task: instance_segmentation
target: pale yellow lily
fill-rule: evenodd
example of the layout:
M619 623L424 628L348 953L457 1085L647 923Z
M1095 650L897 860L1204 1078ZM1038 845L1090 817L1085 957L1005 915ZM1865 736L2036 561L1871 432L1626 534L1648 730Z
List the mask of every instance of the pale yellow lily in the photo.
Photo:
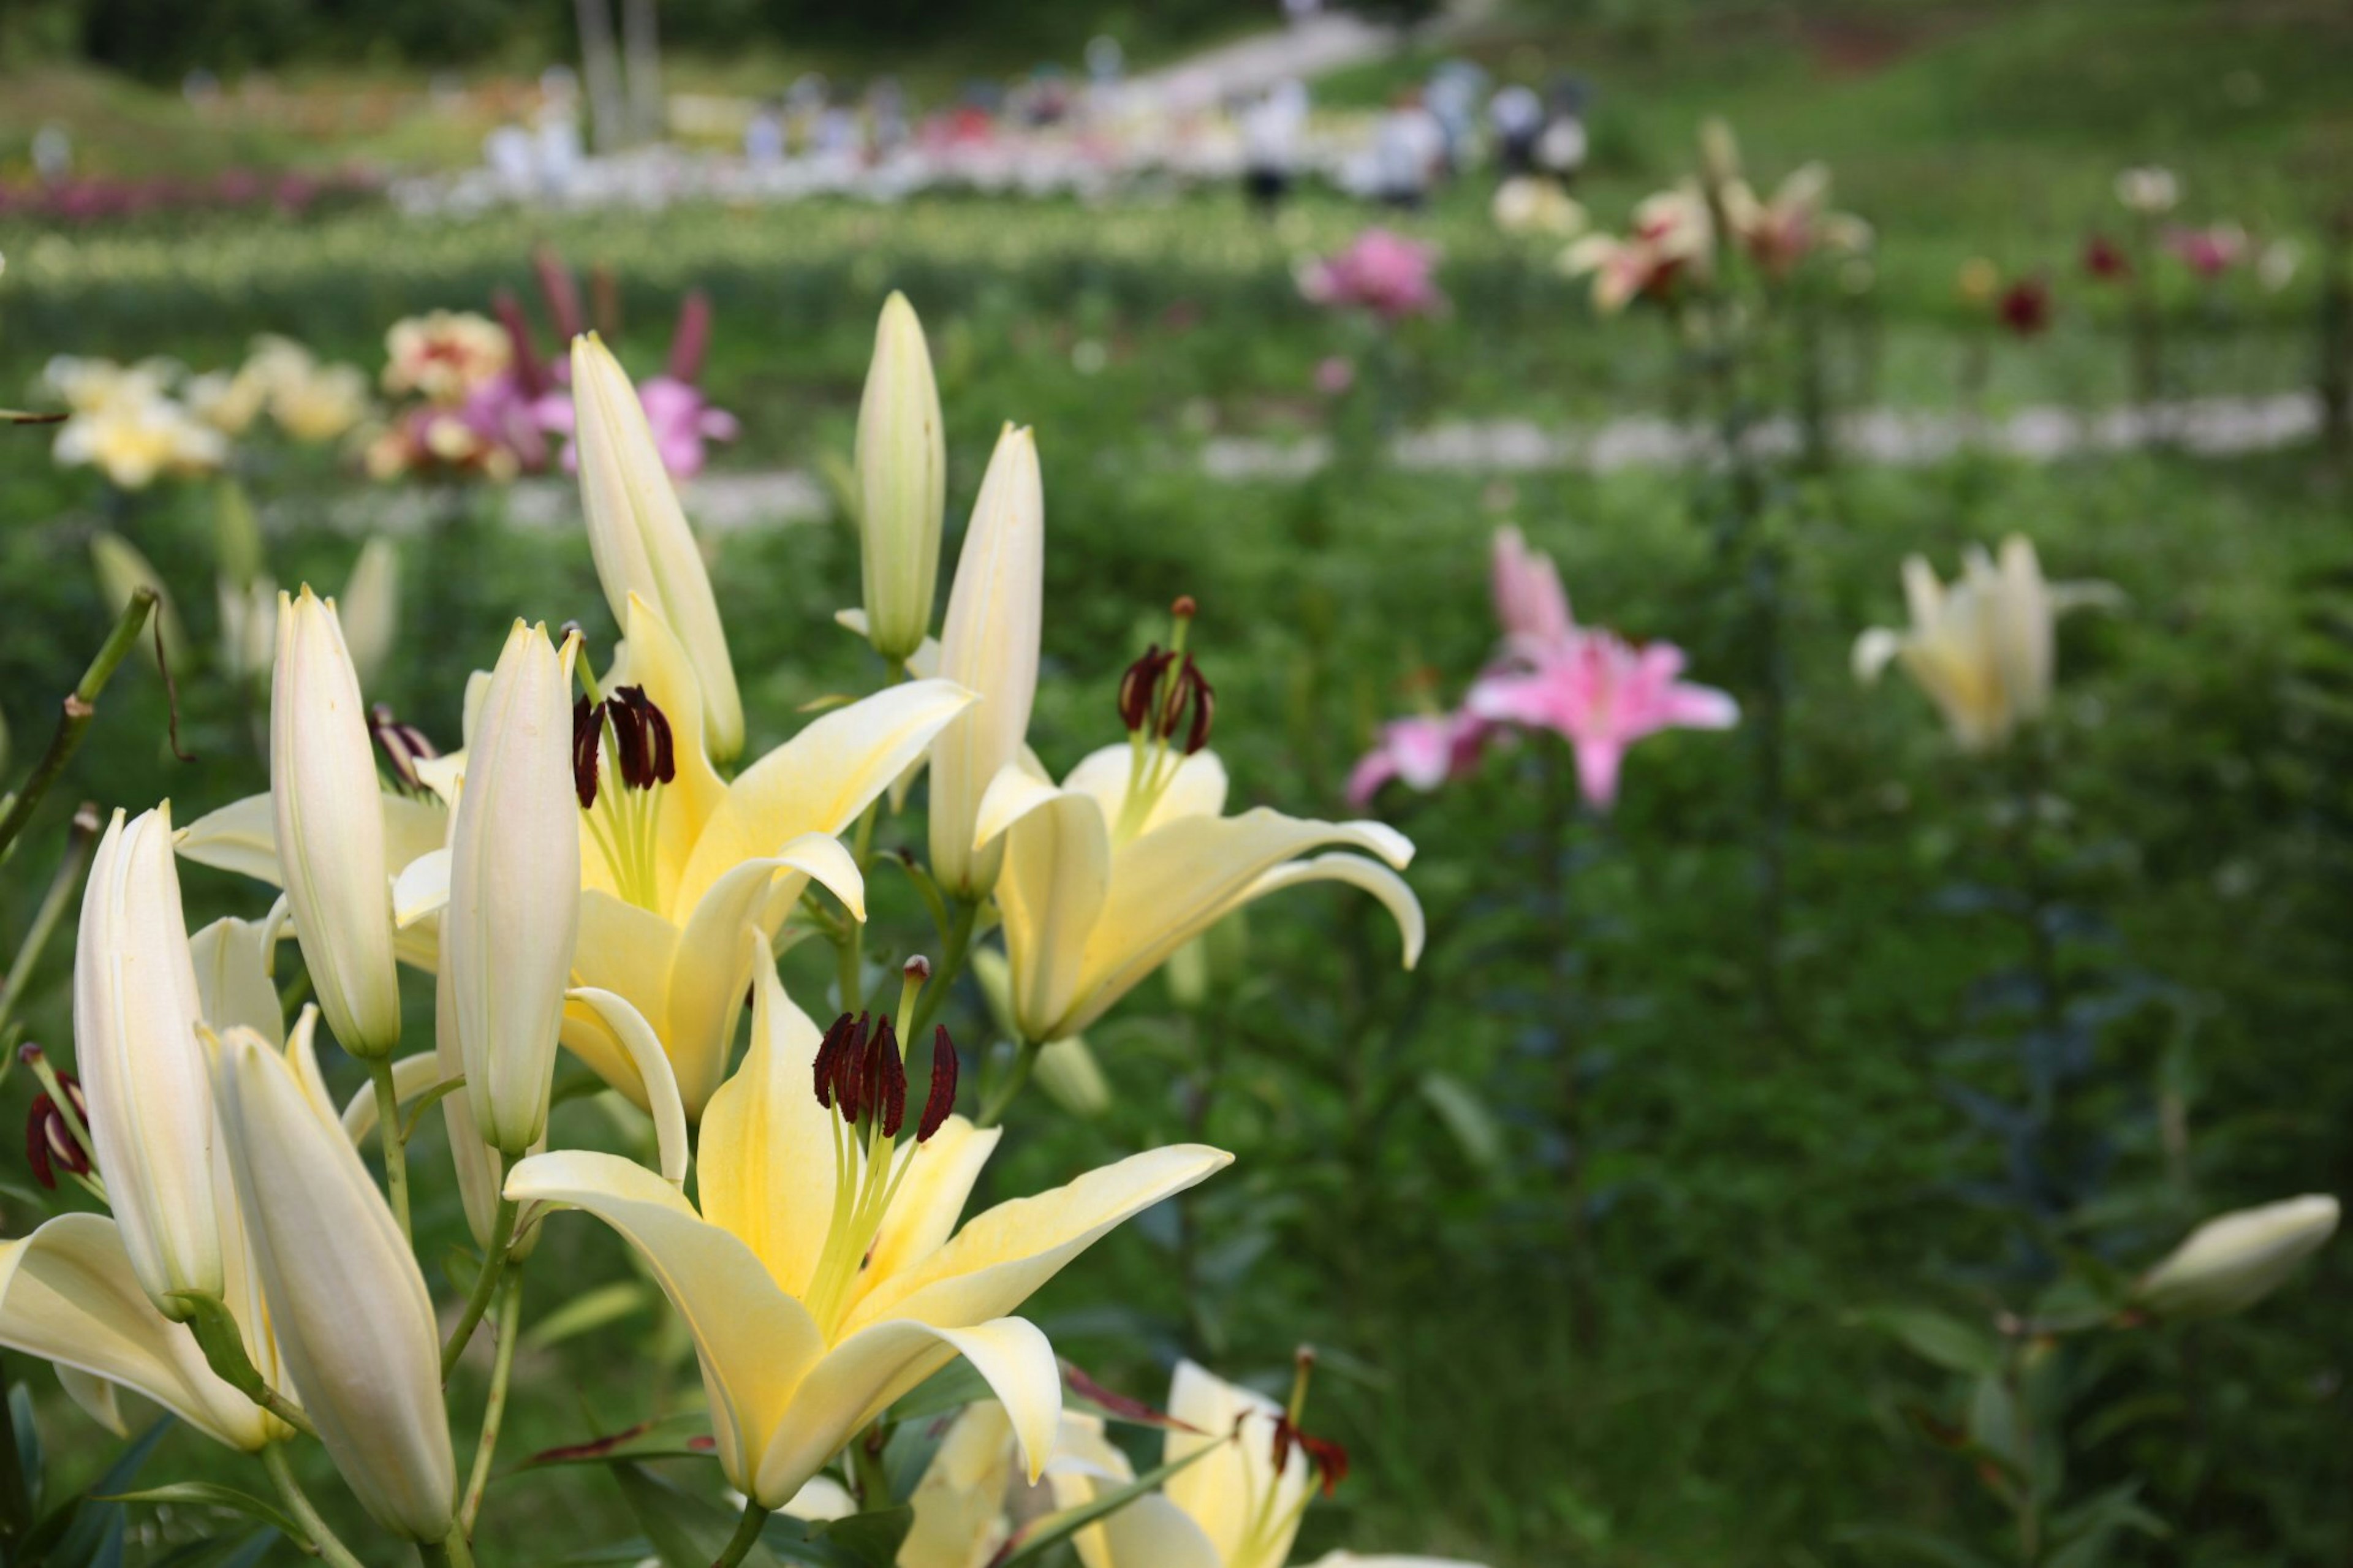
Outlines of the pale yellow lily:
M821 716L731 782L722 781L708 758L694 665L653 606L634 594L628 600L628 640L601 689L639 687L670 728L675 773L668 782L639 789L624 777L608 738L599 742L599 778L594 806L581 813L583 891L574 967L575 984L621 996L645 1019L668 1057L687 1116L697 1119L720 1083L751 973L744 931L774 936L812 879L825 887L858 919L864 919L862 876L838 836L927 748L933 737L972 700L963 689L941 679L910 681ZM641 1107L649 1103L643 1073L607 1011L576 997L566 1008L562 1041ZM418 858L399 878L396 904L404 923L437 910L448 900L448 856L438 852Z
M1192 1459L1157 1491L1136 1499L1074 1538L1083 1568L1284 1568L1312 1492L1310 1456L1295 1443L1282 1445L1278 1459L1277 1427L1284 1408L1256 1392L1224 1382L1188 1361L1178 1363L1167 1410L1177 1424L1165 1437L1164 1462ZM1099 1419L1076 1413L1065 1416L1060 1446L1046 1474L1060 1508L1078 1507L1134 1480L1125 1453L1107 1440ZM1337 1551L1317 1560L1314 1568L1473 1568L1452 1560L1401 1555L1363 1556Z
M1999 562L1977 546L1964 552L1962 574L1947 588L1925 559L1915 554L1904 561L1903 578L1913 626L1904 632L1872 627L1858 638L1852 656L1858 679L1873 682L1889 662L1898 662L1941 711L1957 743L1965 751L1986 752L2003 747L2021 725L2040 719L2048 709L2052 687L2056 619L2069 609L2087 605L2115 605L2123 597L2112 584L2095 582L2049 584L2044 579L2031 542L2011 534L2000 545Z
M506 1182L510 1199L580 1207L614 1227L643 1255L694 1338L708 1394L718 1458L730 1482L763 1507L782 1508L878 1413L959 1353L972 1363L1005 1405L1033 1480L1048 1458L1060 1407L1060 1378L1050 1343L1033 1324L1008 1314L1084 1248L1130 1215L1223 1168L1229 1155L1193 1144L1143 1152L1043 1194L1003 1204L957 1228L966 1197L1000 1134L954 1117L926 1116L899 1139L844 1127L812 1092L821 1032L786 998L769 961L759 961L751 1049L705 1112L699 1151L701 1212L660 1176L616 1155L570 1151L537 1154L517 1164Z
M1379 898L1400 925L1407 967L1417 962L1424 939L1423 912L1398 870L1409 864L1414 846L1393 828L1375 821L1329 822L1292 818L1263 807L1224 817L1227 778L1222 763L1208 751L1176 759L1146 739L1098 751L1082 761L1057 789L1024 763L1006 768L992 784L977 815L976 844L1008 841L996 897L1004 918L1016 1026L1029 1045L1066 1039L1085 1028L1187 942L1232 910L1276 889L1318 880L1345 881ZM1365 851L1296 858L1308 851L1334 844Z

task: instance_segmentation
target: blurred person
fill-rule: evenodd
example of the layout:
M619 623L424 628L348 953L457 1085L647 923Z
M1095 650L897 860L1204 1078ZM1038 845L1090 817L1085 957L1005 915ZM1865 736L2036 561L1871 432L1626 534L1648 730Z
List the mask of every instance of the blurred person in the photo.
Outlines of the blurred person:
M1565 188L1572 186L1585 165L1588 153L1588 138L1585 122L1588 93L1581 80L1571 76L1556 79L1548 94L1547 117L1534 151L1536 170L1552 177Z
M1303 84L1295 79L1281 81L1244 110L1240 121L1245 154L1245 189L1253 207L1270 216L1279 208L1296 174L1309 114L1308 92Z
M1377 201L1408 211L1419 210L1426 203L1444 155L1444 132L1435 116L1428 110L1419 89L1407 88L1398 93L1377 128L1373 151L1373 189Z
M878 156L886 156L906 143L912 133L907 101L902 89L893 77L877 78L868 89L865 100L871 142Z
M774 99L761 100L745 127L743 142L743 152L746 163L755 168L772 168L783 163L786 149L786 126L781 101Z
M1525 84L1512 82L1495 92L1488 106L1488 119L1494 140L1496 160L1505 178L1526 175L1535 172L1537 144L1546 125L1546 110L1540 95Z
M1427 106L1440 126L1443 137L1442 161L1448 174L1459 173L1472 165L1475 153L1477 107L1487 88L1488 74L1475 64L1460 58L1441 62L1432 72L1425 95Z
M63 126L52 121L42 124L33 137L31 147L32 161L37 177L46 185L60 184L71 175L73 152L70 135Z

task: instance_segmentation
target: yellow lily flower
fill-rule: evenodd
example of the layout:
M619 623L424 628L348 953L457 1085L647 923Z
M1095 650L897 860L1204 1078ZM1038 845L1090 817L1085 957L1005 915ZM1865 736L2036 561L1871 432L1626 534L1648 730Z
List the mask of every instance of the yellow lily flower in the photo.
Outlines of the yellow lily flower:
M783 1507L875 1415L957 1354L972 1362L1006 1406L1032 1480L1046 1463L1060 1407L1060 1379L1050 1345L1034 1324L1008 1314L1088 1246L1132 1215L1223 1168L1230 1155L1189 1144L1142 1152L1041 1195L1006 1203L957 1227L965 1200L1000 1134L946 1113L949 1100L935 1093L909 1136L898 1137L906 1081L887 1032L839 1025L826 1036L786 997L771 962L759 962L751 1050L705 1112L699 1151L701 1211L658 1174L615 1155L566 1150L524 1159L507 1178L508 1198L578 1207L608 1224L643 1254L695 1339L720 1460L729 1482L765 1508ZM848 1064L880 1091L845 1087L837 1068ZM832 1108L864 1112L847 1130ZM821 1104L812 1088L822 1080L833 1090Z
M813 879L863 920L862 876L839 837L972 699L961 687L938 679L906 682L821 716L731 782L722 781L708 757L694 664L649 602L630 595L627 646L603 683L610 728L590 709L575 744L576 780L593 804L580 811L582 887L574 984L619 996L641 1016L667 1055L687 1117L698 1119L720 1083L752 970L743 931L774 935ZM576 996L565 1008L562 1042L640 1107L650 1103L643 1074L612 1012ZM394 901L404 924L439 909L448 900L449 856L439 851L420 858L401 875ZM648 759L666 755L670 772L633 760L638 742L620 731L639 725Z
M1011 971L1012 1009L1018 1032L1031 1045L1078 1035L1188 940L1236 909L1280 889L1324 879L1349 883L1379 898L1399 923L1407 967L1417 962L1426 934L1420 905L1398 871L1410 862L1414 846L1392 827L1374 821L1330 822L1291 818L1262 806L1231 817L1221 816L1229 785L1222 763L1208 750L1179 758L1142 734L1084 758L1058 789L1020 763L1000 772L981 804L975 842L1006 841L1006 858L997 889ZM1334 853L1299 859L1307 851L1334 844L1369 854Z
M1890 662L1898 662L1940 710L1957 743L1967 752L1989 752L2004 746L2020 725L2038 720L2047 711L2052 689L2056 617L2073 607L2118 605L2123 597L2112 584L2096 582L2050 584L2043 578L2032 543L2022 536L2011 534L2000 545L1999 562L1976 546L1964 552L1962 574L1947 589L1926 561L1916 554L1904 561L1903 577L1913 625L1905 632L1873 627L1857 638L1852 658L1857 677L1873 682Z

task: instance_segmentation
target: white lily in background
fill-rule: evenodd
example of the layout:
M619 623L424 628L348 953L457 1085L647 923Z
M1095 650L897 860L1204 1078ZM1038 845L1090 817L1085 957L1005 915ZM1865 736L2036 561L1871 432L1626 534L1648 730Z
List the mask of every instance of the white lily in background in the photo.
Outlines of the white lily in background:
M90 1105L89 1130L133 1271L157 1310L176 1321L189 1314L177 1291L220 1298L226 1284L217 1199L226 1179L208 1090L207 1065L196 1036L201 1003L182 910L168 805L130 821L117 809L91 860L77 939L74 985L76 1058Z
M2111 584L2096 582L2047 584L2031 541L2014 534L2002 541L1998 562L1976 546L1964 552L1962 574L1948 587L1939 583L1933 568L1918 554L1905 558L1902 572L1913 625L1904 632L1872 627L1857 638L1852 661L1858 679L1873 682L1890 662L1897 662L1940 710L1957 743L1968 752L1988 752L2004 746L2020 725L2038 720L2047 711L2052 689L2056 617L2076 606L2120 605L2123 595Z
M301 1071L251 1030L234 1028L219 1037L214 1089L235 1171L237 1199L281 1356L319 1436L362 1504L383 1527L421 1542L445 1540L454 1519L456 1472L440 1387L440 1350L433 1306L415 1258L341 1122Z
M879 1412L958 1354L972 1362L1006 1406L1032 1480L1046 1462L1060 1409L1060 1377L1050 1346L1036 1326L1009 1313L1087 1247L1129 1216L1224 1167L1229 1154L1191 1144L1141 1152L1046 1194L1006 1203L957 1226L966 1198L1001 1133L972 1128L935 1089L917 1120L905 1105L906 1078L887 1027L867 1033L845 1021L826 1036L786 997L770 962L759 962L751 1050L706 1110L699 1150L700 1211L662 1177L617 1155L567 1151L535 1155L517 1164L506 1182L510 1199L578 1206L612 1226L644 1255L696 1342L721 1464L729 1482L765 1508L782 1508ZM835 1110L862 1113L845 1129Z
M1065 1039L1082 1031L1185 942L1232 910L1278 889L1324 880L1349 883L1379 898L1399 923L1407 967L1417 963L1425 935L1422 910L1398 871L1410 862L1414 846L1392 827L1375 821L1331 822L1291 818L1261 806L1231 817L1221 816L1229 785L1222 763L1207 750L1178 758L1140 738L1093 752L1071 772L1059 789L1018 764L1000 773L983 801L975 838L984 845L1003 837L1008 849L996 896L1004 919L1015 1023L1029 1045ZM1298 857L1332 844L1366 852Z
M904 662L927 637L935 591L945 491L944 426L934 374L920 320L903 295L894 290L882 308L860 410L855 455L860 494L860 529L865 620L873 647L894 666Z
M949 723L932 744L929 806L930 868L941 886L967 899L985 895L996 882L1002 848L975 846L974 832L983 795L1002 768L1019 761L1034 700L1039 669L1044 568L1044 500L1033 433L1007 426L982 483L959 559L942 635L939 672L976 694L977 701Z
M298 599L280 594L271 702L270 747L274 839L299 941L322 1010L340 1044L355 1056L381 1058L393 1052L400 1037L399 995L393 940L391 885L375 757L359 683L332 601L321 601L306 585Z
M655 443L637 391L619 363L593 332L574 340L571 378L583 501L596 572L617 621L628 627L632 595L654 605L686 650L696 678L701 725L713 760L731 762L744 748L744 722L739 691L706 567Z
M369 538L362 547L337 605L339 620L354 668L364 689L382 672L397 640L399 615L399 563L396 547L389 537L379 533Z
M2327 1194L2307 1195L2227 1214L2207 1221L2136 1283L2131 1293L2135 1305L2161 1319L2187 1320L2221 1316L2246 1309L2276 1289L2335 1233L2339 1218L2339 1201Z
M470 1110L484 1140L512 1159L539 1142L546 1127L554 1062L578 930L581 842L573 797L572 639L559 655L544 629L516 621L480 704L478 741L468 748L465 786L454 814L444 947Z
M572 967L575 986L619 996L648 1024L669 1060L687 1117L698 1117L720 1082L752 973L744 931L773 937L813 879L863 920L863 878L839 837L972 698L944 680L910 681L825 714L730 782L720 780L706 752L694 664L652 605L630 596L626 649L603 683L616 723L645 726L647 746L656 745L655 720L668 735L669 777L647 770L613 750L620 733L583 735L575 761L593 760L591 805L579 812L582 846L579 931ZM590 998L575 997L565 1012L563 1041L618 1090L645 1107L649 1094L623 1024ZM448 896L449 856L422 855L400 878L397 901L404 924L438 910Z

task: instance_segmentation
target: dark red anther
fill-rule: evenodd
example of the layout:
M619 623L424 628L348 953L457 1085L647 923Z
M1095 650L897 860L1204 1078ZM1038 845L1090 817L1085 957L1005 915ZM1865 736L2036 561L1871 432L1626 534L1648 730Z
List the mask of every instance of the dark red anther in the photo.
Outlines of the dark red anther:
M1161 731L1164 736L1173 735L1188 700L1192 712L1183 748L1188 756L1201 750L1208 742L1214 717L1215 692L1188 653L1171 688L1166 720Z
M591 704L585 692L576 699L574 712L572 755L576 796L583 810L593 808L597 792L599 740L607 705L600 703Z
M628 786L645 790L675 778L674 740L667 717L638 685L616 689L608 706L614 727L618 754L617 763Z
M1284 1469L1294 1446L1304 1455L1311 1468L1316 1473L1323 1496L1330 1498L1349 1471L1349 1458L1345 1448L1338 1443L1306 1434L1285 1415L1276 1417L1271 1441L1272 1463L1278 1475Z
M438 748L417 727L399 721L388 703L375 703L370 711L370 728L399 784L413 793L424 787L416 769L418 763L438 757Z
M832 1106L847 1122L855 1123L871 1100L871 1083L865 1069L871 1038L870 1015L862 1013L848 1026L837 1026L839 1037L833 1055L830 1080L832 1088Z
M846 1011L827 1029L814 1058L813 1068L813 1086L816 1100L822 1109L833 1109L835 1079L841 1048L853 1025L852 1016Z
M935 1026L930 1087L917 1130L917 1143L929 1141L954 1111L960 1067L957 1055L945 1026Z
M72 1132L71 1128L47 1090L36 1095L30 1108L26 1128L27 1159L33 1173L43 1188L53 1190L57 1185L56 1166L76 1174L85 1174L91 1169L89 1156ZM57 1077L81 1124L88 1126L88 1107L76 1078L61 1071Z
M1131 733L1145 729L1152 718L1161 678L1177 656L1172 652L1164 652L1155 644L1128 668L1122 677L1118 695L1118 710L1124 725Z
M870 1048L867 1080L871 1094L871 1110L879 1120L883 1137L895 1139L903 1122L908 1081L892 1020L886 1016L877 1021Z

